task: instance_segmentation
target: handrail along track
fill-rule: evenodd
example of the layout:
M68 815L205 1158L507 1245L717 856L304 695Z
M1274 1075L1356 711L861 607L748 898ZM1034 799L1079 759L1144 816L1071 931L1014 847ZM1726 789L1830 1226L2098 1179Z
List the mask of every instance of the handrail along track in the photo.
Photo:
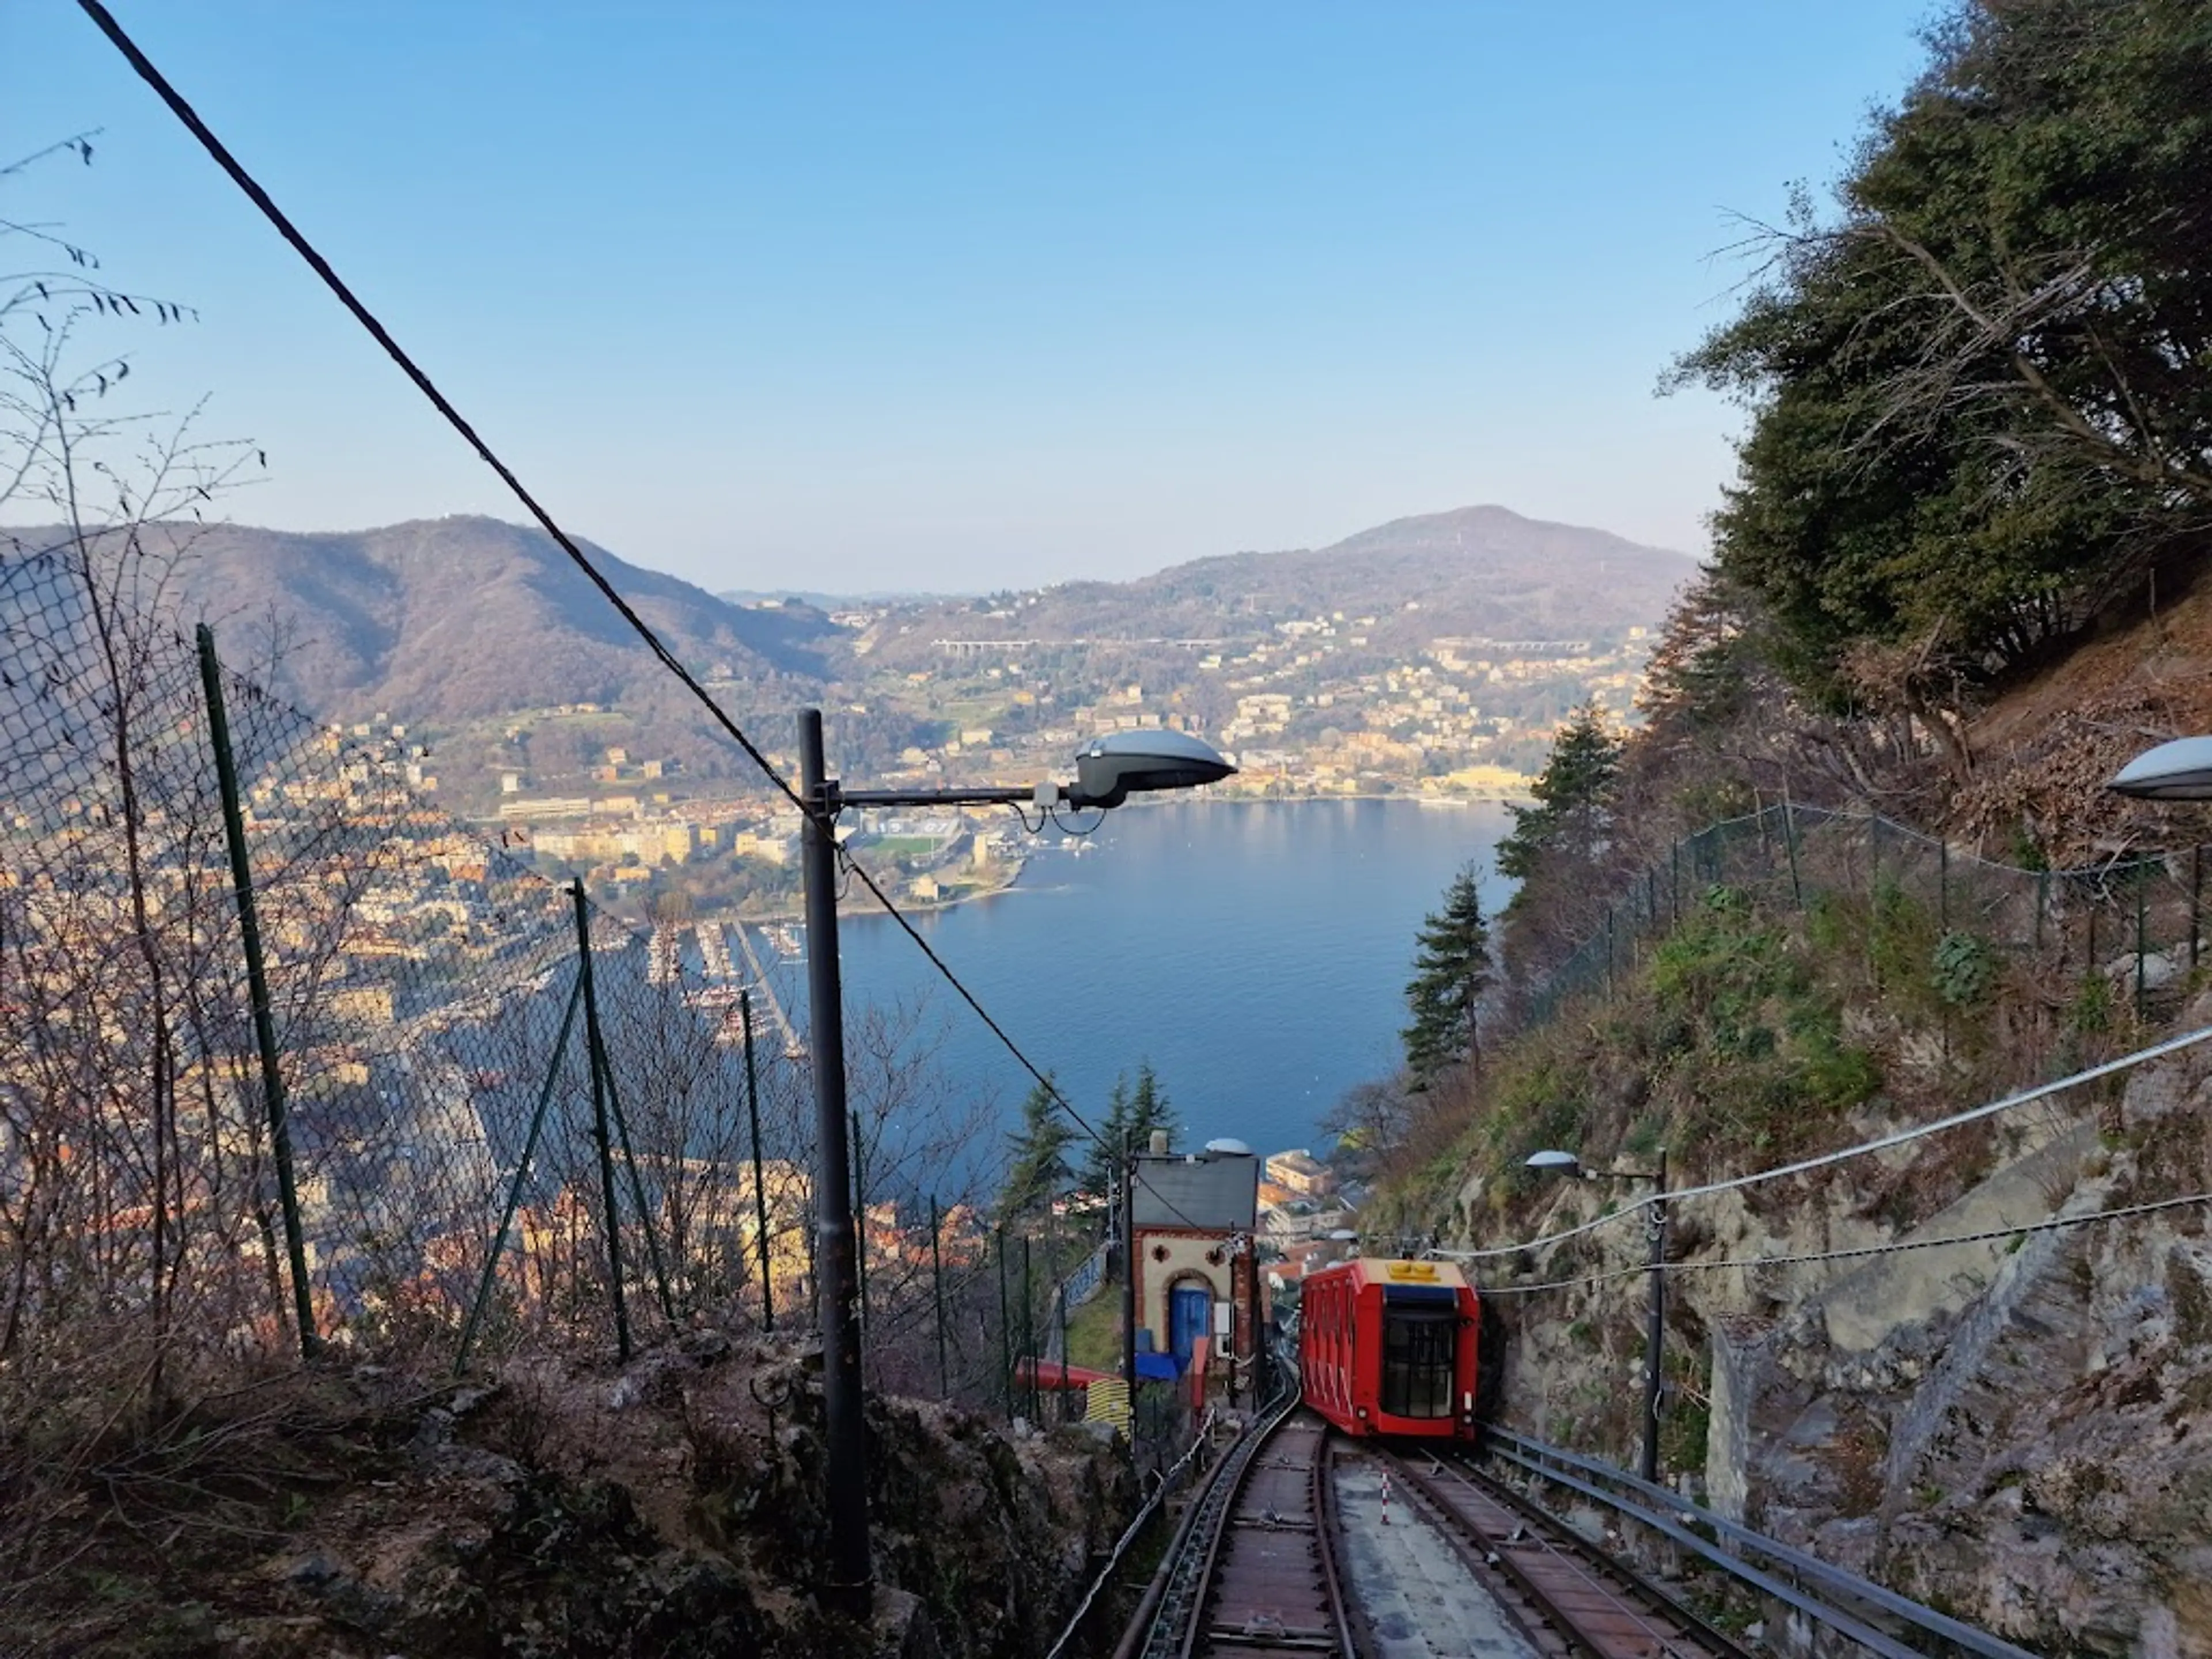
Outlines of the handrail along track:
M2034 1659L2027 1650L1727 1518L1609 1464L1490 1425L1484 1431L1491 1455L1504 1463L1585 1497L1711 1562L1745 1583L1885 1659L1916 1659L1929 1651L1961 1653L1977 1659ZM1936 1646L1915 1646L1868 1621L1878 1618ZM1764 1570L1743 1558L1759 1556L1767 1564Z
M1749 1659L1745 1650L1626 1565L1460 1458L1376 1446L1373 1449L1443 1533L1470 1571L1487 1585L1540 1655L1602 1659Z

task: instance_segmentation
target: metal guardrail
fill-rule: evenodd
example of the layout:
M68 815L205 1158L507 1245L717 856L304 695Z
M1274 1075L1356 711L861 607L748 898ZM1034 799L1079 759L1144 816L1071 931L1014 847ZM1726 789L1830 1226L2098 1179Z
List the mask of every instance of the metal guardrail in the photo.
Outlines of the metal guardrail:
M1604 1462L1491 1425L1485 1431L1493 1455L1540 1478L1574 1490L1698 1553L1735 1577L1887 1659L1917 1659L1917 1650L1755 1567L1729 1549L1689 1529L1698 1526L1830 1594L1887 1614L1917 1632L1978 1659L2037 1659L2032 1652L1692 1503L1680 1494ZM1630 1502L1601 1480L1663 1506L1656 1510ZM1593 1478L1588 1480L1565 1472L1571 1468Z

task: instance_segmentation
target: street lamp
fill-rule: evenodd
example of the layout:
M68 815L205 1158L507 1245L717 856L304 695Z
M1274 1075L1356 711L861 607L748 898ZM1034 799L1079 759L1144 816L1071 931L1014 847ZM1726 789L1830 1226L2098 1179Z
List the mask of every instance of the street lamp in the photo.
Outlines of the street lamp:
M1598 1180L1650 1181L1656 1188L1646 1217L1649 1297L1639 1475L1648 1483L1658 1480L1658 1432L1664 1310L1664 1265L1668 1222L1668 1164L1666 1149L1658 1150L1656 1171L1585 1170L1577 1154L1558 1150L1538 1151L1526 1160L1526 1167L1539 1172Z
M2156 746L2131 759L2106 786L2115 793L2137 799L2166 801L2198 801L2212 799L2212 735L2179 738Z
M1042 810L1117 807L1133 793L1194 787L1231 776L1237 769L1207 744L1182 733L1160 729L1121 732L1093 740L1077 753L1075 783L963 789L847 791L826 775L821 712L811 708L799 714L804 898L817 1146L815 1195L819 1323L823 1358L829 1559L823 1600L865 1617L871 1600L864 1404L856 1302L858 1273L851 1188L836 908L834 824L846 805L872 807L1030 804Z

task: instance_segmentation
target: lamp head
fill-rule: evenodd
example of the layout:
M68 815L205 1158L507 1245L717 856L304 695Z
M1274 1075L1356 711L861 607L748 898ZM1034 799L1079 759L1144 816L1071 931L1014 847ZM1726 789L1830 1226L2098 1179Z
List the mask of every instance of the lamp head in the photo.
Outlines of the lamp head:
M1575 1153L1557 1150L1541 1150L1529 1156L1525 1162L1526 1167L1540 1173L1565 1175L1572 1176L1581 1173L1582 1167L1578 1158Z
M2106 786L2115 793L2137 799L2171 801L2212 800L2212 736L2197 736L2173 740L2154 747L2130 761Z
M1076 755L1078 782L1066 795L1069 806L1109 808L1121 805L1131 793L1193 787L1233 775L1237 769L1211 746L1188 734L1166 729L1146 729L1116 732L1093 739Z

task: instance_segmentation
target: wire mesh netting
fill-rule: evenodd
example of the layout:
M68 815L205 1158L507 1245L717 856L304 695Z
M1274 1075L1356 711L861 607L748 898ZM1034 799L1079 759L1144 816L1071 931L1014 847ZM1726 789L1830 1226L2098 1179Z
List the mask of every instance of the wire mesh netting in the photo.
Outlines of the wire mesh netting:
M458 1361L539 1345L645 1340L690 1322L815 1324L812 1076L765 945L737 922L690 917L635 927L538 872L518 833L464 823L428 805L428 750L401 725L330 726L218 660L213 635L177 624L165 569L125 538L61 537L0 557L0 1360L30 1392L101 1352L220 1377L314 1341ZM980 1200L1000 1164L997 1105L936 1066L927 1023L908 1010L850 1010L847 1043L865 1358L872 1385L1011 1411L1038 1408L1012 1382L1022 1354L1054 1352L1063 1280L1097 1273L1096 1224L1080 1217L988 1231Z
M295 1223L311 1326L324 1340L390 1347L500 1346L551 1336L604 1340L618 1321L766 1316L763 1283L791 1324L811 1321L811 1113L805 1057L767 1016L757 952L715 921L636 930L534 871L524 848L428 808L419 787L429 755L400 726L330 728L218 663L171 618L159 580L129 548L64 539L0 561L0 1353L29 1356L133 1335L205 1351L276 1351L297 1334L286 1224ZM952 1111L921 1112L886 1036L882 1088L855 1090L875 1315L899 1324L981 1248L973 1204L948 1200L933 1254L916 1172L943 1164L944 1147L894 1120L948 1130ZM258 1026L226 819L210 688L224 716L266 988L266 1036Z
M1880 816L1785 803L1711 825L1671 845L1668 857L1628 878L1605 910L1603 922L1527 996L1529 1021L1546 1023L1577 998L1614 991L1646 941L1666 931L1717 889L1733 890L1769 907L1818 914L1855 905L1854 930L1873 949L1908 933L1939 990L1971 1001L1977 977L2007 971L2038 975L2066 996L2095 1003L2109 1016L2150 1024L2178 1012L2202 959L2205 854L2201 847L2137 854L2067 871L2012 866L1958 851L1942 840Z

